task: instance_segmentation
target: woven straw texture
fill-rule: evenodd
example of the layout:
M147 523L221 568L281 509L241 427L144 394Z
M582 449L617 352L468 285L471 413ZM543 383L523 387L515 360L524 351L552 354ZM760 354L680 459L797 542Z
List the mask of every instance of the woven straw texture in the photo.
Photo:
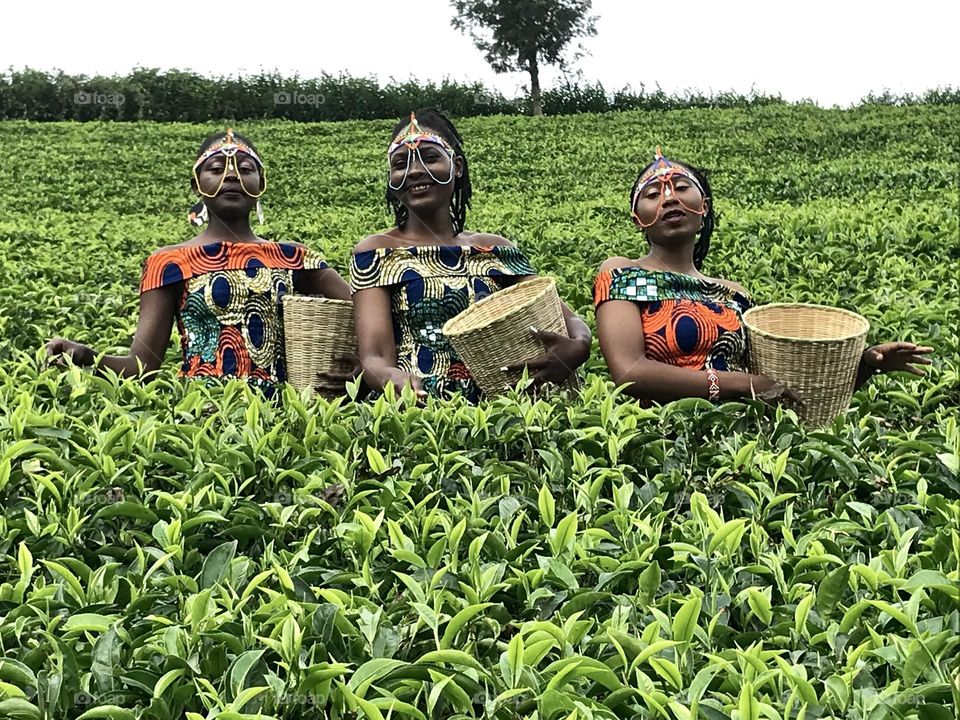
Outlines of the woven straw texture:
M314 392L319 373L348 373L353 369L354 361L348 358L357 354L357 346L352 301L288 294L283 297L284 341L288 382L299 390L309 388ZM339 393L319 393L328 397L336 397Z
M816 305L783 303L755 307L744 313L743 320L746 327L751 371L782 382L798 393L806 402L796 411L807 422L816 426L826 425L848 408L870 323L858 314L842 309Z
M554 279L543 277L525 281L496 292L477 302L444 324L443 332L467 367L484 393L489 396L500 394L515 386L522 376L522 371L502 372L501 367L532 359L544 353L546 348L530 331L531 326L541 330L568 335ZM579 387L575 374L565 386L572 388Z

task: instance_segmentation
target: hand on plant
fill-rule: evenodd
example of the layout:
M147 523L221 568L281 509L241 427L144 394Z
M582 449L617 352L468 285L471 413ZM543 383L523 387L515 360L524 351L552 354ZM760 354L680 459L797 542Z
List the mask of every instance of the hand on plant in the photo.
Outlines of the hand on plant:
M769 404L803 405L805 401L799 394L784 384L763 375L756 375L751 378L750 385L752 397Z
M50 363L62 367L66 365L64 357L69 357L75 365L90 366L95 362L95 351L88 346L58 337L49 341L45 347Z
M401 394L404 387L408 385L414 390L418 404L422 404L427 397L427 393L423 386L423 382L422 378L416 375L404 372L398 369L391 369L388 374L387 379L387 383L392 383L395 389L397 396Z
M889 342L872 346L863 352L863 362L869 367L880 373L886 373L898 371L908 372L918 376L926 375L925 371L916 365L932 365L931 360L924 356L933 352L933 347L920 346L907 342Z

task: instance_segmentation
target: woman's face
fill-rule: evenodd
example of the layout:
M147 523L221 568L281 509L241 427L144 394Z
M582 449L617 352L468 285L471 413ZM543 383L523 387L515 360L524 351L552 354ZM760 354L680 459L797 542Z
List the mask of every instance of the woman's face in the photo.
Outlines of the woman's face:
M634 208L637 220L651 242L674 244L679 241L686 241L695 236L699 230L708 206L702 194L693 181L682 175L673 175L664 182L658 178L648 183L638 195Z
M207 159L197 171L199 187L205 197L216 193L215 197L206 197L205 202L209 211L223 219L227 219L249 214L257 199L248 194L244 189L255 195L263 190L263 177L256 161L250 155L240 152L230 159L221 153L216 154Z
M455 179L462 171L462 160L458 156L451 160L450 154L437 144L422 141L415 151L403 146L395 150L389 159L389 182L395 196L409 211L427 214L439 208L449 206L453 193Z

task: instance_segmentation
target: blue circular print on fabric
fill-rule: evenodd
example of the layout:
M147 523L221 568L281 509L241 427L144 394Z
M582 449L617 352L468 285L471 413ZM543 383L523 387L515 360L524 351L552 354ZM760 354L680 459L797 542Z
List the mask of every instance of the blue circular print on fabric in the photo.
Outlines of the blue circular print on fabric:
M211 288L211 293L213 301L218 307L225 308L230 304L231 292L230 285L226 278L221 276L216 278L213 282Z

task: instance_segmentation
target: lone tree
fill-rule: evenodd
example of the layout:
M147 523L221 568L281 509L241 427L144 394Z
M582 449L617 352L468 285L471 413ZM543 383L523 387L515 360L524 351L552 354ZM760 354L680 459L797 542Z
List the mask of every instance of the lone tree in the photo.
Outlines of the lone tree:
M576 38L596 35L596 16L587 15L592 6L592 0L451 0L457 15L451 22L454 27L470 35L478 49L485 53L486 59L495 72L526 71L530 76L533 115L543 115L539 73L541 64L565 66L567 61L564 52L569 43Z

